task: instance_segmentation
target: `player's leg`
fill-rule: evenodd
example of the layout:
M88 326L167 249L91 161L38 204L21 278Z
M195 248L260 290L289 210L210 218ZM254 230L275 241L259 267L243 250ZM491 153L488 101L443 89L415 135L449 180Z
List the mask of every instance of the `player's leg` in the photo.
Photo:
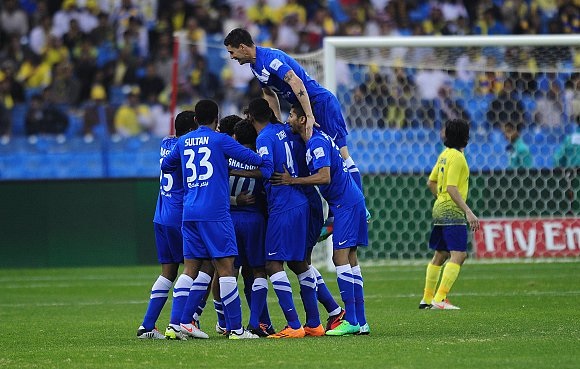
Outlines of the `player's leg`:
M435 252L430 263L427 265L425 277L424 292L423 297L419 305L419 309L430 309L432 301L436 291L436 288L440 278L442 266L449 257L449 253L447 250L443 236L443 226L433 226L429 241L429 248Z
M213 300L214 308L216 312L217 316L217 321L215 329L217 333L221 334L225 334L227 331L227 326L225 312L221 301L219 285L219 277L216 271L212 280L211 289Z
M229 339L238 339L257 338L259 337L245 330L242 325L242 317L241 302L237 285L237 271L234 264L234 258L238 255L238 251L233 223L231 220L219 222L205 222L203 226L203 231L200 232L212 259L219 276L220 292L221 299L230 329Z
M353 266L358 266L358 261L356 257L356 249L358 245L363 246L368 245L368 230L365 216L364 205L364 200L359 201L361 202L350 207L335 208L335 233L333 239L333 261L335 265L337 274L337 281L340 292L345 308L345 313L343 321L340 325L333 329L326 332L327 335L334 335L357 334L360 332L359 318L358 315L364 311L364 296L362 292L362 274L358 280L353 273ZM362 319L366 320L363 313Z
M316 279L317 287L317 296L318 300L325 308L329 315L327 322L327 329L332 329L342 317L342 313L343 309L338 305L329 290L321 274L312 264L311 259L313 250L320 235L320 231L324 223L324 212L321 198L317 190L313 189L308 195L310 215L309 213L307 240L307 255L306 260ZM335 323L332 328L328 328L329 325L333 325Z
M269 277L280 306L287 321L287 326L290 330L286 332L286 328L274 335L268 336L274 338L282 338L282 333L289 335L304 336L304 332L294 304L292 289L283 264L289 257L286 253L291 253L294 246L289 243L292 238L293 229L289 226L286 218L286 214L272 214L268 219L268 225L266 229L265 244L265 266L266 272Z
M439 309L445 309L454 310L459 308L453 305L447 300L447 296L458 276L462 265L467 257L467 227L464 225L453 225L449 226L443 226L443 237L448 249L450 253L450 259L445 265L437 291L432 301L432 308Z
M351 265L354 283L354 288L355 306L357 318L360 328L359 334L364 335L370 334L370 328L366 318L364 294L364 280L362 274L361 268L358 262L357 251L357 247L353 247L350 251L349 256L349 261Z
M267 276L265 267L257 267L252 269L253 271L253 275L252 294L250 308L250 316L248 326L248 330L257 335L262 336L266 336L273 332L268 333L267 330L271 326L271 322L267 306L267 297L268 289ZM261 324L265 325L263 330Z
M300 285L300 294L306 314L306 322L304 326L305 334L311 336L323 336L325 331L320 321L320 317L318 309L318 302L316 290L316 277L306 261L299 262L289 261L288 264L289 268L296 274Z
M155 234L158 258L162 271L152 286L151 290L149 303L142 323L138 329L137 338L164 339L164 335L159 332L156 327L157 320L167 300L169 292L176 278L179 266L183 259L181 230L177 227L172 227L154 223L154 230Z

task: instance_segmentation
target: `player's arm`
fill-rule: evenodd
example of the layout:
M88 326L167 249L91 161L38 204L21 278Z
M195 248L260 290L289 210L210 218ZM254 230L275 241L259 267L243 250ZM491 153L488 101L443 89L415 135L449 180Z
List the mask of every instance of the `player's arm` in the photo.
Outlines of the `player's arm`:
M437 182L430 179L427 181L427 185L430 191L433 195L436 199L438 195L437 186Z
M270 179L270 182L274 185L325 185L331 182L330 170L330 166L326 166L320 168L316 173L307 177L292 177L284 166L284 173L274 173Z
M462 197L458 189L458 184L462 181L468 178L460 174L468 171L467 164L464 159L455 158L448 161L449 164L447 168L447 187L446 189L451 198L459 208L463 210L466 216L467 221L472 231L475 231L479 229L479 221Z
M428 188L435 198L437 198L438 194L437 186L437 182L439 169L439 165L437 164L432 168L432 170L429 176L427 183ZM437 163L439 162L438 158Z
M181 158L179 146L177 143L172 149L169 154L164 157L161 163L161 168L162 172L167 173L171 173L175 171L181 164Z
M467 221L472 231L478 230L480 226L478 218L474 214L467 204L465 202L461 196L457 187L456 186L448 185L447 190L452 200L465 212Z
M307 118L306 129L306 135L309 139L312 135L312 130L315 123L315 120L312 109L309 96L305 86L302 80L297 76L293 70L289 70L284 76L284 80L291 88L301 105L305 113Z
M274 112L277 118L280 120L282 119L281 114L281 110L279 100L277 95L273 90L266 86L265 85L262 89L264 98L268 103L270 107Z
M266 179L270 179L270 178L274 172L273 148L272 140L266 136L266 138L258 137L256 143L258 154L262 159L262 163L259 168L262 174L262 178Z

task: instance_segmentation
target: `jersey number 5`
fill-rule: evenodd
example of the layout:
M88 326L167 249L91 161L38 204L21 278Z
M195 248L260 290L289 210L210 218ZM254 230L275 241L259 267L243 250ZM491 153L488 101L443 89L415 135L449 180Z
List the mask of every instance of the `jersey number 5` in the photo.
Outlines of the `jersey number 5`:
M207 147L199 147L197 150L197 154L201 155L202 154L204 155L201 159L198 164L200 168L205 168L205 172L198 175L198 168L194 161L196 153L193 149L188 149L184 150L184 155L188 157L185 167L191 171L191 175L186 177L187 183L193 182L197 180L203 181L209 179L213 174L213 165L209 161L211 154L211 150Z

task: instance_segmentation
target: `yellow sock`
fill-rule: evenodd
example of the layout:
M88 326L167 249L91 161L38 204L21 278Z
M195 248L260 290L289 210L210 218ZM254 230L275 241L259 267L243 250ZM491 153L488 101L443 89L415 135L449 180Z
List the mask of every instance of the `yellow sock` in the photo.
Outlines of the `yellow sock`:
M430 263L429 263L427 267L426 275L425 280L425 285L423 299L424 303L430 304L434 296L436 287L438 282L442 266L436 266Z
M447 295L457 278L461 268L459 264L448 262L445 267L442 275L441 282L433 300L437 302L440 302L446 299Z

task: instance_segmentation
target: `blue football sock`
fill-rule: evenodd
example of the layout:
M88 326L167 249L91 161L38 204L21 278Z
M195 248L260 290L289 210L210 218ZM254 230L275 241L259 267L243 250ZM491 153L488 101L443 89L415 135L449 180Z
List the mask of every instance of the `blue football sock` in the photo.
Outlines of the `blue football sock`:
M211 276L205 273L200 271L197 277L193 282L191 287L189 293L183 312L181 316L180 322L184 324L189 324L193 321L193 316L196 310L200 305L205 298L208 289L211 282Z
M185 274L181 274L177 280L174 287L173 292L173 296L172 309L170 317L170 324L179 325L180 321L186 302L188 298L190 289L193 282L192 278Z
M265 307L267 310L267 300L268 286L266 278L256 278L253 283L252 290L249 325L255 328L259 328L259 322L266 323L261 320Z
M341 297L344 303L345 307L345 318L350 324L355 325L358 323L356 312L354 293L354 282L352 274L352 269L349 263L345 265L336 266L337 278L338 286L340 291Z
M217 316L217 321L219 326L223 328L226 328L226 317L225 319L223 304L219 301L213 300L214 306Z
M364 291L363 293L364 282L362 277L360 265L352 267L352 272L354 280L354 289L355 301L357 320L361 326L367 323L366 319L364 299Z
M293 329L297 329L301 327L297 312L294 305L291 286L285 271L281 271L270 276L270 280L273 286L275 292L278 298L278 302L282 309L288 325Z
M310 269L302 273L297 276L300 284L300 294L306 314L306 324L308 327L315 328L321 324L318 308L318 303L316 291L316 278L312 270Z
M156 322L160 314L163 307L167 300L169 292L173 283L166 278L160 275L157 279L153 285L151 290L150 299L147 310L145 314L144 319L142 324L145 329L149 330L155 328Z
M242 319L241 302L238 291L236 278L232 276L228 277L219 277L220 289L220 295L224 309L227 313L227 318L230 323L230 330L238 332L242 327Z

